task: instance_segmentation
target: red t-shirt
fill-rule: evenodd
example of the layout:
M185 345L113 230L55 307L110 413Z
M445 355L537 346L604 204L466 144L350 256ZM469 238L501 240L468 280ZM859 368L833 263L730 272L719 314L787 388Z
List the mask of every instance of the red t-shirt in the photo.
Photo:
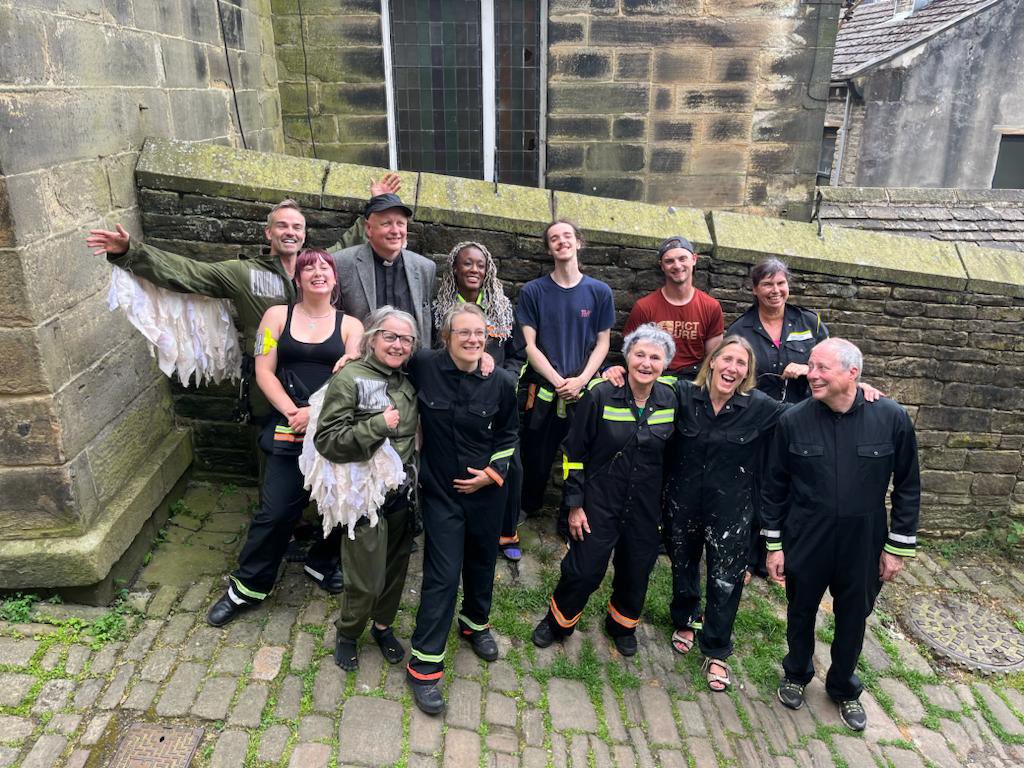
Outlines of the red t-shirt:
M670 304L659 288L636 302L628 317L623 330L624 336L643 324L653 323L670 334L676 345L676 353L668 368L673 371L702 362L705 356L705 340L724 334L724 318L720 303L703 291L696 289L691 301L681 306Z

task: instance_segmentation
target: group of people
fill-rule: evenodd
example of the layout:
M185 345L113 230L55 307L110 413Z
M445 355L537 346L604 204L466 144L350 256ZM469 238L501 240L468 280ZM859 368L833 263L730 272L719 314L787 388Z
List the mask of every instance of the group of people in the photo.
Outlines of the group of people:
M303 248L306 220L290 199L271 208L265 230L270 255L207 264L134 242L123 228L92 231L86 242L113 264L169 290L232 300L246 346L253 351L256 388L251 403L262 455L261 503L225 592L208 611L207 622L219 627L263 601L271 591L297 520L311 497L298 460L307 430L318 455L339 465L367 466L387 450L403 468L372 514L328 531L310 546L303 569L322 589L342 595L334 658L345 671L358 668L357 642L366 627L389 663L402 663L407 652L392 630L416 533L425 531L421 596L406 669L416 705L429 714L441 713L446 640L463 583L457 630L479 657L493 662L499 651L488 625L497 555L520 559L519 521L542 509L554 458L561 450L563 485L557 525L567 542L560 580L531 639L541 648L571 634L614 557L614 582L604 625L621 655L632 655L651 570L663 546L673 563L672 648L684 655L698 644L710 689L724 692L731 684L732 628L744 586L755 572L786 584L789 651L778 693L784 705L797 708L812 677L814 615L826 588L834 595L836 634L826 686L847 725L861 730L866 722L855 670L867 617L883 581L891 580L914 550L920 491L914 431L904 410L859 381L863 360L853 343L831 338L817 314L789 303L789 271L778 258L760 262L750 271L754 305L726 330L720 303L693 285L696 251L685 237L667 238L657 252L664 285L635 304L623 329L622 366L606 367L615 315L611 288L581 271L582 235L570 221L554 221L542 234L553 269L523 286L514 308L498 278L495 257L478 241L455 244L438 280L436 262L406 249L411 210L399 199L396 175L374 183L365 213L334 252ZM310 424L310 399L322 389L320 417ZM884 496L892 480L892 520L887 520ZM699 567L702 558L708 569L702 606Z

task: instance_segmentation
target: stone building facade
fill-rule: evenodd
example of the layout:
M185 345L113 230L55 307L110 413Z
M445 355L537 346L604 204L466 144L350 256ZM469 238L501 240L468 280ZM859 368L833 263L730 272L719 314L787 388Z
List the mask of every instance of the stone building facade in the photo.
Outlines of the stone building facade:
M133 173L144 138L153 135L242 145L239 122L248 146L264 150L283 150L269 0L216 3L200 0L161 2L91 0L68 3L0 1L0 271L0 525L0 558L18 562L19 577L44 586L58 574L63 584L89 584L103 579L191 462L191 436L175 429L169 388L139 336L105 308L109 267L83 245L86 229L119 221L137 236L142 230ZM16 584L4 570L0 585Z

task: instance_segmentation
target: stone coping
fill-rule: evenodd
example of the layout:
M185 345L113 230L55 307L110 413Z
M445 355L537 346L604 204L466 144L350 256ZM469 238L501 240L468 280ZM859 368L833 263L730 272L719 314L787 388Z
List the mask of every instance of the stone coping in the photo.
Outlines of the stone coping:
M535 235L555 216L576 220L588 241L652 249L667 236L678 234L688 237L700 251L726 261L750 263L769 255L783 256L796 269L822 274L887 281L946 290L969 290L1017 297L1024 296L1024 260L996 250L835 226L811 224L728 212L675 208L431 174L406 172L402 174L402 197L414 210L417 221ZM371 178L378 178L387 170L232 148L220 145L148 138L135 171L140 186L271 203L289 196L308 206L361 212ZM1018 190L894 190L837 187L820 189L826 200L842 201L856 189L861 199L925 201L928 197L976 202L1022 199Z
M1024 203L1024 190L1016 189L980 189L876 187L821 186L817 188L824 202L841 203L886 203L921 204L985 204L996 203L1019 204Z

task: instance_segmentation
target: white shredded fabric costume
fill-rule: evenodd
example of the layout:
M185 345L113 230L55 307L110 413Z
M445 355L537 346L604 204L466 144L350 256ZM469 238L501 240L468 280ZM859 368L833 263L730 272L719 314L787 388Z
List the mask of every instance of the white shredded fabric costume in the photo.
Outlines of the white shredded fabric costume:
M401 459L387 438L368 461L339 463L331 462L317 452L314 446L316 429L327 386L316 391L309 399L309 419L299 459L299 467L305 479L304 487L310 490L311 498L316 500L322 519L325 538L336 525L348 526L348 537L354 541L356 523L363 517L367 517L371 526L377 525L378 519L377 511L383 503L389 491L401 487L406 476Z
M157 359L159 369L168 376L175 375L186 388L194 374L196 385L239 379L241 375L241 352L236 329L230 313L230 301L198 295L179 293L161 288L118 267L113 267L107 302L111 311L120 306L128 320L153 346L150 351Z

